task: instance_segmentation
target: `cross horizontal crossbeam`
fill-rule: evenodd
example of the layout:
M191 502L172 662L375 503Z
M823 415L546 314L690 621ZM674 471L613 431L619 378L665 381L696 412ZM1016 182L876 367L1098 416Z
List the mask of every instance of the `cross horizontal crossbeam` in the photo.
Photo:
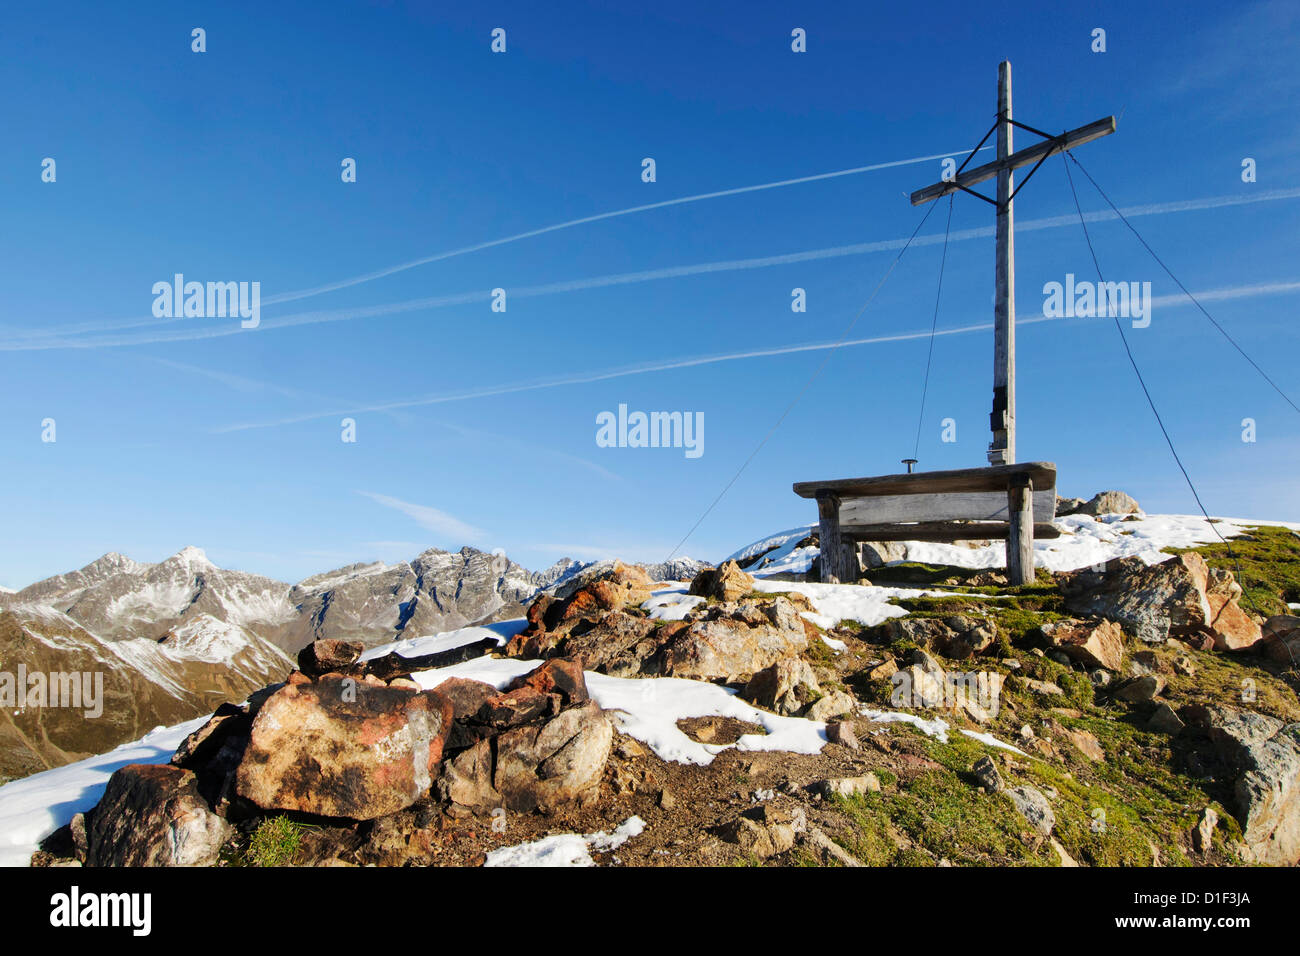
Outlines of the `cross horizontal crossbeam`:
M1013 153L1006 157L958 174L952 180L936 183L914 192L909 196L913 206L941 198L959 189L965 189L993 178L1003 169L1013 170L1031 164L1036 164L1057 153L1098 139L1116 131L1116 120L1114 116L1109 116Z

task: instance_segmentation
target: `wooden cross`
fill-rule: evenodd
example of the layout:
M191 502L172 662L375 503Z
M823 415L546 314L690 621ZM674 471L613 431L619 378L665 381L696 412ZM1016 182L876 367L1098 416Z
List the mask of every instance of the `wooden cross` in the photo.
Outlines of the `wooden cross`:
M996 206L996 239L994 367L993 409L990 421L993 439L987 452L991 466L1015 463L1015 313L1014 290L1014 226L1012 202L1016 194L1045 160L1054 155L1115 132L1116 120L1111 116L1056 136L1042 132L1012 119L1010 61L999 63L998 117L994 125L957 170L953 179L939 182L911 194L911 204L918 205L940 198L957 190L968 192ZM965 167L995 131L996 135L996 157L994 161L967 171ZM1013 126L1043 137L1044 141L1012 153ZM991 199L969 187L996 177L996 199ZM1030 164L1034 166L1019 187L1013 188L1013 170Z

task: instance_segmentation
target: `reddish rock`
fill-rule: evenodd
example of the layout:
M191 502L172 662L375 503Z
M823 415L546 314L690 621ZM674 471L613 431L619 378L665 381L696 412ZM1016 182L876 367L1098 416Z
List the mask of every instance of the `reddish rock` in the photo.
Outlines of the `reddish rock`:
M438 693L413 691L348 679L324 678L311 685L285 687L265 701L253 722L249 742L235 773L237 793L263 809L293 810L324 816L368 820L405 809L427 792L439 766L452 720L452 702Z
M476 713L484 702L497 695L499 691L489 683L465 678L454 677L446 680L436 686L432 691L446 698L451 703L453 720L462 720Z
M450 752L463 750L487 735L483 730L470 724L470 720L486 702L500 694L496 688L484 682L462 678L450 678L433 688L435 692L445 697L451 702L453 722L447 738L445 749Z
M523 688L532 688L545 694L557 694L560 698L560 706L565 707L586 703L589 697L582 666L576 661L557 658L546 662L534 670L511 681L505 690L510 691Z

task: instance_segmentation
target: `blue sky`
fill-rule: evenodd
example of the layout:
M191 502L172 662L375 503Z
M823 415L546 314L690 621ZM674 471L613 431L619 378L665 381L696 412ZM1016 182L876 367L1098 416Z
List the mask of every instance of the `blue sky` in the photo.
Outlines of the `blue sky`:
M904 195L940 177L940 159L682 204L591 222L336 286L402 264L576 219L682 197L970 149L993 120L998 60L1012 60L1016 118L1054 132L1115 113L1119 133L1079 149L1079 158L1120 207L1157 206L1132 221L1193 292L1215 291L1209 310L1294 398L1300 352L1299 139L1300 17L1294 4L1073 4L1039 12L1022 4L926 6L924 13L864 4L674 4L430 4L41 4L10 11L0 54L4 289L0 299L1 584L16 588L114 550L152 561L195 543L218 563L292 580L352 561L407 558L428 546L498 548L532 568L562 556L664 559L741 465L828 353L787 348L837 341L897 253L844 248L906 238L924 215ZM1091 226L1106 278L1153 283L1153 323L1128 335L1180 452L1212 514L1300 520L1300 418L1230 349L1117 221ZM922 336L842 348L682 551L712 559L768 532L815 520L815 507L791 494L792 481L894 472L913 447L928 340ZM1106 318L1027 323L1019 331L1019 458L1056 461L1063 494L1124 488L1152 512L1195 510ZM984 464L993 352L990 331L938 337L919 455L922 469ZM1031 226L1074 211L1061 159L1050 160L1016 201L1019 318L1041 316L1044 282L1096 278L1078 224ZM947 200L852 331L853 339L929 333ZM179 272L194 280L261 282L262 327L242 330L232 318L154 319L152 285ZM993 241L982 233L950 244L938 325L944 330L991 320ZM596 446L596 415L618 409L704 413L704 452ZM966 195L953 205L953 233L992 227L992 208ZM1076 175L1084 210L1102 210L1103 200ZM807 313L790 311L792 288L807 289ZM207 53L191 52L191 28L206 29ZM790 51L792 28L807 30L807 53ZM506 29L507 52L489 51L492 28ZM489 291L507 289L507 312L491 311ZM356 158L357 182L340 181L342 158ZM957 421L957 442L940 442L941 419ZM756 352L779 353L692 365L694 359ZM1241 182L1242 158L1257 160L1257 182ZM356 419L357 442L341 441L342 418ZM1093 28L1106 29L1107 52L1091 52ZM57 182L41 182L43 158L56 159ZM1257 421L1257 442L1242 442L1242 418ZM642 158L656 159L656 182L642 182ZM44 419L55 419L56 442L41 441Z

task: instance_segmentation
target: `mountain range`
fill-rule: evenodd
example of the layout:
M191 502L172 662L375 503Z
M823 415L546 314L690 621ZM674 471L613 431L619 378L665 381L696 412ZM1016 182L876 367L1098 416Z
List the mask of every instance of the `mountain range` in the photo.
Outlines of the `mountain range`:
M543 571L532 572L503 556L466 547L457 552L428 549L408 562L353 564L290 584L255 574L216 567L199 548L189 547L153 565L111 552L82 568L36 582L18 591L0 590L0 783L98 753L153 729L212 711L221 701L240 701L251 691L283 678L298 650L319 638L343 638L370 646L518 617L539 591L558 589L609 564L562 559ZM53 705L30 690L37 674L52 685L50 675L102 675L102 695L75 707ZM660 581L689 578L703 565L688 558L645 568ZM84 690L94 698L94 679L87 676Z

